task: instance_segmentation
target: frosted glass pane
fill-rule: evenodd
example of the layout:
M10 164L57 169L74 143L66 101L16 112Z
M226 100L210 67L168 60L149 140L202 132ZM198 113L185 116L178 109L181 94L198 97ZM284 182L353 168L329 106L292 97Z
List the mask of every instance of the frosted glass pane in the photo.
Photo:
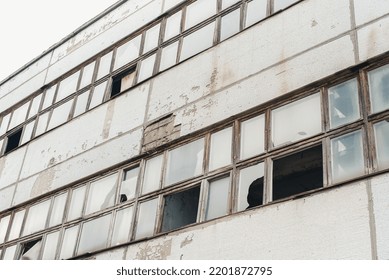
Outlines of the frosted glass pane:
M9 224L10 219L10 215L7 216L3 217L2 217L0 221L0 244L5 242L5 238Z
M245 27L248 27L258 22L266 17L267 13L267 0L253 0L247 4L247 8L246 19Z
M93 62L89 64L84 67L80 84L80 86L79 88L81 89L86 86L90 85L92 82L94 72L95 64L96 64L94 60Z
M87 91L81 94L77 97L76 102L74 113L74 117L75 117L85 112L89 96L90 91Z
M48 119L48 118L50 111L47 112L39 116L38 121L37 130L36 128L35 136L37 136L45 132L46 130Z
M97 211L102 210L114 205L115 196L118 173L114 174L106 177L92 183L91 183L89 191L88 196L87 204L85 213L86 215Z
M238 192L237 211L243 211L249 207L249 190L251 185L250 195L254 195L253 199L250 197L250 199L258 202L262 202L263 198L259 195L255 197L255 194L260 194L261 190L254 189L260 185L254 183L254 181L258 179L262 181L262 189L263 187L264 167L264 163L259 163L259 164L245 168L240 171L239 179Z
M77 88L77 85L79 77L80 71L78 71L60 82L56 99L56 103L57 102L67 97L76 92Z
M240 2L240 0L222 0L222 8L223 10L229 7L238 2Z
M178 47L178 41L174 43L173 43L162 49L161 59L160 66L160 71L162 71L176 64L177 55Z
M4 255L3 260L14 260L15 256L15 252L16 252L17 245L13 245L15 246L11 246L7 248L6 249Z
M117 212L116 216L114 229L112 237L112 241L111 245L113 246L127 242L129 240L129 236L131 229L131 224L133 212L133 207L128 207Z
M158 205L158 199L154 199L149 201L141 203L139 207L139 211L137 224L136 233L135 239L138 239L146 237L152 236L154 232L154 227L156 218L156 214Z
M139 168L132 168L134 169L126 170L124 173L124 177L122 182L121 185L119 197L119 202L121 203L132 199L135 198L137 183L139 172Z
M279 146L289 144L296 141L312 136L321 132L321 117L320 94L315 94L279 108L272 111L272 132L273 146Z
M357 81L358 80L354 79L328 89L328 93L329 97L330 124L331 128L333 128L355 121L359 119L360 115L359 109L358 92L358 88Z
M389 123L388 121L383 121L374 125L375 137L377 154L378 164L379 169L389 168L389 165Z
M274 0L274 12L276 12L287 7L296 2L300 0Z
M59 225L57 224L61 224L63 219L65 208L67 196L67 193L64 193L64 194L57 196L54 199L54 203L53 207L51 211L51 216L49 222L49 227Z
M231 163L232 136L232 128L230 127L228 128L213 134L211 136L210 150L209 169L211 171L216 169L227 165Z
M9 114L5 116L2 119L0 129L0 136L4 134L4 133L8 131L7 129L9 122L11 114Z
M387 65L374 70L368 73L369 87L371 102L372 109L372 113L380 112L389 108L389 65Z
M42 97L42 94L40 94L34 98L32 102L28 116L28 118L30 118L36 115L38 112Z
M57 85L54 85L46 90L43 105L41 110L43 110L47 108L52 105L54 100L54 96L56 88Z
M143 54L146 53L155 48L158 46L159 37L160 29L160 24L157 24L157 25L147 30L145 34L145 39L144 43Z
M60 259L67 259L73 257L75 246L76 244L79 227L79 225L73 227L65 229L64 237L62 243L60 255Z
M168 18L166 22L165 32L164 37L164 41L166 41L172 38L180 33L181 22L181 18L182 12L180 11L176 13Z
M186 30L191 27L192 27L206 19L216 14L217 2L217 0L198 0L187 7L186 13L185 26L185 30Z
M107 215L84 223L81 234L79 246L78 250L78 254L83 254L88 252L92 252L97 250L106 248L107 246L108 237L111 220L111 215Z
M109 53L108 53L102 57L101 57L99 65L98 72L96 80L98 80L103 77L109 74L111 65L112 56L112 52L111 52Z
M331 157L332 173L333 181L336 182L342 181L348 179L364 174L364 162L362 140L362 134L360 130L355 132L351 133L338 137L331 140Z
M86 186L82 186L73 190L72 193L69 208L67 217L67 221L70 221L79 218L80 216L81 218L84 201L85 198Z
M140 70L139 71L138 82L140 82L152 76L154 68L155 60L156 56L155 54L147 58L141 62Z
M22 145L27 142L31 140L31 138L33 130L35 123L35 121L33 121L29 123L25 126L23 133L22 140L20 144L21 145Z
M160 185L161 173L162 170L163 156L161 155L148 160L147 159L144 178L142 190L142 194L145 194L156 190L159 189Z
M209 187L208 200L207 205L206 218L204 219L208 220L226 215L228 214L228 202L230 182L230 178L228 177L219 180L210 182Z
M134 60L139 57L139 53L141 40L141 35L138 35L138 36L134 38L126 43L118 47L116 53L114 70L115 70Z
M26 120L28 108L29 108L29 102L27 102L15 110L13 112L11 120L9 126L8 130L10 130L22 123Z
M101 104L103 101L104 96L106 88L107 82L107 81L104 82L96 86L94 89L89 107L89 109L91 109Z
M195 32L190 34L184 38L181 52L180 61L182 61L208 48L212 46L213 42L215 26L215 22L212 22L201 29Z
M25 210L23 210L16 213L13 218L11 229L8 239L8 241L10 241L20 236L20 232L24 216L25 212Z
M260 115L260 116L252 118L241 123L241 144L240 142L241 151L240 158L245 159L259 154L264 152L264 143L265 139L264 135L265 131L265 115Z
M180 147L168 152L167 173L165 185L169 185L202 174L203 157L204 151L204 139L202 138L200 139Z
M58 126L64 123L68 120L71 108L72 108L73 102L73 98L65 103L53 109L53 112L50 118L49 124L47 130L49 130Z
M46 224L48 214L51 202L51 200L48 200L32 206L29 209L27 214L27 218L25 224L23 232L23 236L25 236L36 232L44 229Z
M57 231L47 235L45 242L44 247L42 258L44 260L54 260L57 248L59 235L59 231Z
M240 9L238 9L222 17L221 22L221 31L220 40L222 41L232 36L240 31Z

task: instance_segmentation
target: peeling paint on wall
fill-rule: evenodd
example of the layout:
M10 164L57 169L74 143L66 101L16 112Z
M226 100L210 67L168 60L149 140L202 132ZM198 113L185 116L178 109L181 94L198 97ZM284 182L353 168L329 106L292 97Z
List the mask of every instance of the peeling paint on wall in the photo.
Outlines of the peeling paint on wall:
M143 244L139 247L139 250L136 255L136 259L145 260L166 260L169 255L171 254L172 240L170 239L171 240L164 241L160 244L152 246L147 242Z
M108 139L111 125L115 109L115 105L116 99L108 103L108 105L104 121L103 129L102 133L102 137L104 140Z
M50 168L40 173L35 182L31 190L30 196L31 198L36 197L49 191L50 191L50 187L55 176L56 171L52 168Z

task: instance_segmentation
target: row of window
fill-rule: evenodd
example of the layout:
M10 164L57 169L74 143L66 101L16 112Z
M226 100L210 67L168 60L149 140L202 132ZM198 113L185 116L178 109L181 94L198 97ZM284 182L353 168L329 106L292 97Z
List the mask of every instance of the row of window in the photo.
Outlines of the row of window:
M241 31L243 26L248 27L268 16L268 0L224 0L220 3L216 0L198 0L193 1L149 27L134 35L126 42L118 46L82 67L72 74L56 83L45 90L11 111L0 116L0 155L8 153L38 136L62 124L99 105L105 100L111 98L156 74L179 63L228 38ZM274 0L274 13L298 1L296 0Z
M205 221L317 189L330 186L381 170L389 169L389 104L385 98L389 95L387 73L389 66L384 66L368 72L369 79L363 79L366 72L339 83L262 110L259 115L243 118L227 124L221 129L209 132L196 139L178 145L104 176L55 194L40 201L1 215L0 226L0 247L3 251L3 259L15 258L36 259L65 259L113 246L149 237L195 223ZM365 113L361 108L368 108L367 103L372 103L370 112ZM375 107L376 98L380 98L379 109Z

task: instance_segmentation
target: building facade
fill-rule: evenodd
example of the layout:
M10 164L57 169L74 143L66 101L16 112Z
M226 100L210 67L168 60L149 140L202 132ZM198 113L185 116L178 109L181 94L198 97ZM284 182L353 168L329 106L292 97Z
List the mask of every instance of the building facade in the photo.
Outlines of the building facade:
M0 259L389 259L389 0L338 0L130 0L120 1L0 83Z

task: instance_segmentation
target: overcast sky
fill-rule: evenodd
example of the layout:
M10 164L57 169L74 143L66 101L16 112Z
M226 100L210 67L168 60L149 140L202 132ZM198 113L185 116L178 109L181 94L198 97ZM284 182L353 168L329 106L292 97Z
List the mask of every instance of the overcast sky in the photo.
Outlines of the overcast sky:
M11 74L46 50L86 22L119 0L21 0L17 1L7 0L1 0L0 5L0 30L1 34L0 55L0 81L2 81Z

